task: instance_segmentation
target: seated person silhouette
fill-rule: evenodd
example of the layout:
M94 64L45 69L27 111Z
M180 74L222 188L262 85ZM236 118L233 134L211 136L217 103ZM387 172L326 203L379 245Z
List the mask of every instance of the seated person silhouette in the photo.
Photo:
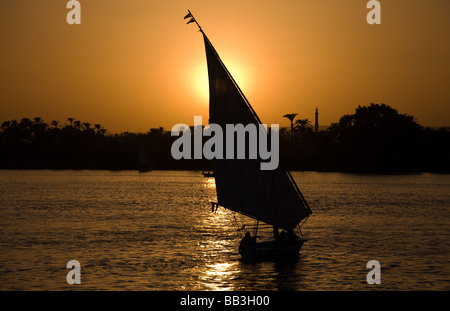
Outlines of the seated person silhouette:
M255 239L251 237L250 233L248 232L247 231L245 235L241 240L239 248L242 249L244 247L255 243Z
M286 244L286 231L282 230L278 237L277 242L279 245L283 245Z

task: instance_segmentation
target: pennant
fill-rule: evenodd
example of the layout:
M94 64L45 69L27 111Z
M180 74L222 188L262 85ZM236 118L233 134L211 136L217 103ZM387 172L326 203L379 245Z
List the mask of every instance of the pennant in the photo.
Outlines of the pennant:
M191 17L193 17L190 12L183 18L185 19Z
M196 22L195 18L193 17L186 23L188 24L194 22Z

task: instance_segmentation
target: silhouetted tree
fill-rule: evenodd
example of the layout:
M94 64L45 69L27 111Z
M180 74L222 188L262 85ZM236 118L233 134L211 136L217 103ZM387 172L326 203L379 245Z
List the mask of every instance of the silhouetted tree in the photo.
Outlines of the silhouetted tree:
M284 117L288 118L290 120L291 130L291 143L293 143L294 126L294 121L295 117L299 114L297 113L290 113L292 114L287 114L282 117Z
M372 104L367 107L358 106L353 115L344 115L340 120L338 124L332 129L341 148L341 156L347 167L356 169L363 168L368 170L383 171L389 171L396 169L400 171L412 166L417 159L417 153L420 143L421 127L414 119L414 117L404 114L399 114L397 110L390 107L384 104Z
M296 120L294 128L295 132L300 133L304 133L312 130L312 124L307 118L305 119L300 119Z
M75 119L70 117L66 119L69 123L69 126L72 127L73 127L73 124Z
M73 123L73 127L74 127L76 131L80 132L81 128L81 121L79 120L75 120Z
M34 117L33 120L32 131L33 131L32 135L35 137L40 137L45 131L48 127L48 124L44 122L44 120L40 117Z
M306 118L307 119L297 119L295 122L294 129L295 133L297 133L300 139L300 143L302 147L303 150L304 148L305 138L305 134L309 132L312 132L312 125L310 121Z
M54 129L58 129L60 122L57 120L52 120L50 124L53 128Z
M438 129L421 127L412 116L401 114L395 109L383 104L371 104L366 107L357 106L354 114L344 115L325 132L312 133L312 126L308 119L300 119L293 123L297 114L291 114L292 127L280 129L280 150L284 163L289 169L310 170L328 170L368 172L412 172L419 171L450 172L450 128L442 128ZM210 162L206 160L174 160L171 155L171 146L176 137L172 137L169 131L165 131L163 127L152 128L145 134L132 133L110 134L101 125L68 118L62 128L58 120L52 120L49 125L40 117L6 121L0 122L0 168L53 168L76 169L138 169L138 145L143 143L157 169L203 169L209 167ZM292 144L288 133L301 136L303 144Z

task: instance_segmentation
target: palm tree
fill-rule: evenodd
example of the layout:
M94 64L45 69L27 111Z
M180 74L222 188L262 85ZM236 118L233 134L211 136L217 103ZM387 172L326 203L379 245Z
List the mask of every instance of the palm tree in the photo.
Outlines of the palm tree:
M20 120L19 125L20 126L24 129L26 129L30 127L31 127L32 123L31 119L30 119L26 117L25 117Z
M50 124L52 127L53 125L53 129L57 129L59 125L60 122L57 120L52 120Z
M294 122L293 122L295 118L298 114L299 113L290 113L292 114L287 114L282 117L284 117L288 118L290 120L291 124L291 145L293 142L293 138L294 126Z
M89 130L91 127L91 123L87 122L83 122L82 124L85 129L85 130Z
M295 130L298 132L302 133L307 131L310 129L312 129L312 125L311 121L308 120L308 118L304 119L300 119L296 120L295 125Z
M0 129L1 129L0 132L3 136L7 136L9 134L14 131L12 122L10 121L5 121L1 124Z
M70 127L73 127L73 123L75 119L73 118L67 118L67 120L69 123Z
M305 133L309 131L312 131L312 124L307 118L305 119L300 119L296 120L295 125L295 131L299 133L300 135L300 141L302 145L304 145L305 137Z
M32 138L32 130L33 122L28 118L26 117L21 119L18 125L19 134L22 141L22 142L29 143L31 142Z
M78 132L81 128L81 121L79 120L77 120L73 122L74 128L78 130Z
M21 141L21 131L18 120L13 119L15 120L5 121L1 124L1 129L0 134L6 138L10 141L15 143Z
M94 124L94 128L96 129L96 134L99 135L104 135L105 131L106 133L106 129L105 129L100 125L102 124Z
M1 125L1 129L4 130L6 130L10 128L12 124L11 125L11 121L4 121Z
M33 118L33 124L32 126L34 135L37 136L41 135L47 129L48 125L49 124L45 123L41 117L37 117Z

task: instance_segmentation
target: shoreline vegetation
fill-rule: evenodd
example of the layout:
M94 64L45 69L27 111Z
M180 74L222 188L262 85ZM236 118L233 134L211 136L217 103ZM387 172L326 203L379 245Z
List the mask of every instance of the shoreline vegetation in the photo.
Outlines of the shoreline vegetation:
M371 104L367 106L357 106L354 114L342 116L338 122L331 125L327 130L315 132L310 121L306 119L291 120L291 128L280 128L280 156L286 168L292 171L314 171L395 174L403 174L429 172L450 174L450 127L434 128L421 126L412 115L401 114L395 109L383 104ZM138 170L149 162L154 170L209 170L213 169L211 160L174 160L170 152L172 144L178 137L172 137L170 132L161 127L151 129L146 133L134 133L108 134L107 130L100 125L69 118L62 123L55 120L47 123L40 117L3 121L0 128L0 169L98 170Z

